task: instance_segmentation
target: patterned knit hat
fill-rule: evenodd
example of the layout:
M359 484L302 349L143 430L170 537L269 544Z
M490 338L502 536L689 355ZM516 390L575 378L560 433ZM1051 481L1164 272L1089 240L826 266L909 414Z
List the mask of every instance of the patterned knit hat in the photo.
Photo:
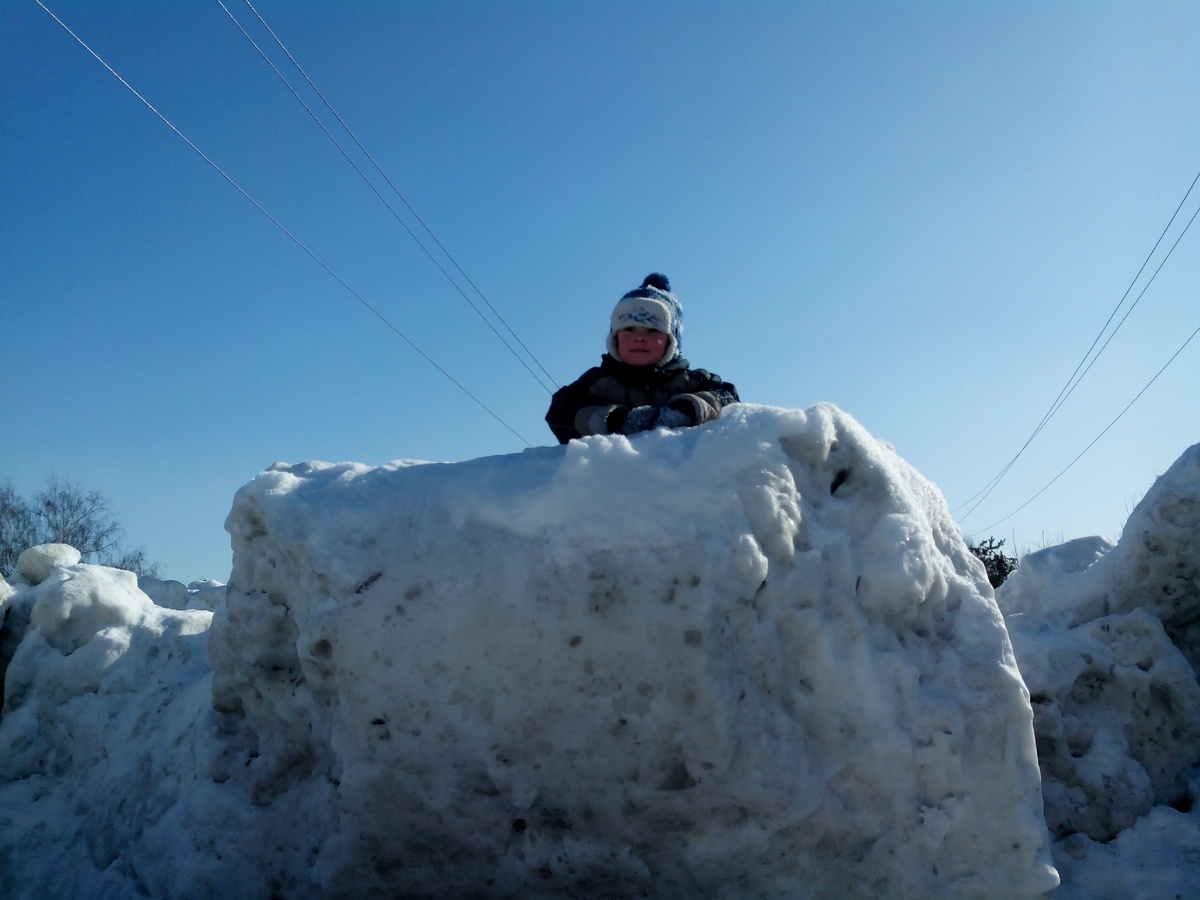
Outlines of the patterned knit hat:
M645 278L640 287L624 295L613 310L607 342L608 353L619 360L617 348L617 333L625 327L642 326L668 334L668 344L660 365L671 361L680 356L683 325L682 308L680 301L670 290L669 279L660 273L652 273Z

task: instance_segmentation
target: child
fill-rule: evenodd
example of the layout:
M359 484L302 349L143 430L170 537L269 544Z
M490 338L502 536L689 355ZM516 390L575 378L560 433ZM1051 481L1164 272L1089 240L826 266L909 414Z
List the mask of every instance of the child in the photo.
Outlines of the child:
M718 417L723 406L740 401L735 386L704 370L689 368L689 362L681 357L682 307L664 275L654 273L646 277L641 286L623 296L612 313L607 348L599 366L588 370L576 381L555 393L545 419L560 443L592 434L632 434L660 427L674 428L698 425Z

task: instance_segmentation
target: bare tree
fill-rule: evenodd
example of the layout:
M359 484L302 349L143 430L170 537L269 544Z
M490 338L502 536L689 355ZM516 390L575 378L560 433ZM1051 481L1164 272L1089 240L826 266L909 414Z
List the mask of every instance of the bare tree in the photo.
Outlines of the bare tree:
M37 543L37 526L32 510L15 491L10 481L6 480L0 487L0 573L11 573L15 568L17 558L22 550Z
M99 491L84 492L78 484L50 478L46 488L35 496L31 504L25 502L15 492L9 482L0 487L0 572L11 573L21 552L28 547L44 543L66 543L79 550L84 560L126 569L141 575L156 577L159 565L147 563L143 549L123 551L120 545L124 530L112 518L108 499Z
M51 478L47 487L34 498L34 513L39 520L40 531L46 542L69 544L79 550L84 558L110 558L119 543L122 531L110 515L107 499L99 491L83 492L79 485Z

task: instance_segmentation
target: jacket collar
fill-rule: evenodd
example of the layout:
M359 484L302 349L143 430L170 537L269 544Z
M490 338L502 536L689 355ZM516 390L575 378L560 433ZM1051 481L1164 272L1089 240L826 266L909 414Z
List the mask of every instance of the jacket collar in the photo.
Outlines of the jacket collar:
M649 380L657 376L667 376L689 368L689 361L679 356L667 362L652 366L634 366L623 362L610 354L606 353L602 356L601 368L607 372L620 375L629 380Z

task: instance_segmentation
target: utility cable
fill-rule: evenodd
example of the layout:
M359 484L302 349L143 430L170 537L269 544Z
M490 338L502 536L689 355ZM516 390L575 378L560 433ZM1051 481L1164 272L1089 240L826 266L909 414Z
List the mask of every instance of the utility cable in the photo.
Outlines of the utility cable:
M985 533L1003 523L1030 504L1049 488L1091 449L1140 398L1195 337L1200 333L1199 326L1186 340L1141 390L1107 426L1065 467L1048 483L1030 498L1003 518L982 529L980 533Z
M1195 220L1200 208L1193 215L1142 290L1095 355L1089 363L1088 359L1141 276L1200 179L1199 171L1128 287L1057 397L1034 430L1014 456L986 486L951 512L975 502L961 518L966 519L983 503L1068 398L1092 367L1142 298Z
M273 63L254 39L234 16L222 0L217 0L218 3L258 53L279 78L284 85L302 106L309 115L326 136L334 145L346 160L354 169L372 191L425 254L476 313L492 331L496 336L538 383L541 387L549 393L553 393L552 389L546 387L539 377L516 352L483 314L476 304L472 301L420 239L407 224L402 219L383 195L378 191L374 185L362 170L346 152L336 139L325 126L313 110L300 96L280 70ZM438 241L434 235L434 242ZM429 231L427 225L425 231ZM287 52L286 47L283 52ZM304 74L302 69L300 74ZM432 237L433 232L429 232ZM317 92L320 97L320 91ZM418 221L421 221L418 215ZM335 117L338 115L334 112ZM326 105L329 105L326 100ZM401 194L401 199L404 199Z
M488 299L414 208L388 175L367 149L269 25L249 0L245 0L246 4L307 83L355 144L440 250L522 349L544 374L552 386L556 381ZM389 210L463 298L548 393L554 393L514 350L451 276L354 163L307 104L233 15L222 0L216 0L293 95L372 189Z
M1085 375L1098 358L1138 304L1176 248L1193 223L1200 214L1200 207L1198 207L1185 226L1146 284L1136 298L1095 356L1088 365L1080 379ZM1196 177L1200 180L1200 174Z
M286 236L341 285L347 291L423 358L493 418L529 447L534 446L485 404L404 334L385 316L337 274L306 245L260 204L228 174L198 147L117 72L40 0L35 0L54 20L126 88L247 200L266 217Z
M1180 203L1118 303L1050 408L1017 453L988 484L956 509L960 509L980 498L961 518L966 519L991 493L1078 385L1123 324L1146 291L1196 217L1195 213L1138 297L1096 355L1087 363L1088 358L1128 296L1173 223L1200 177L1198 172ZM1079 374L1082 367L1084 374Z
M1092 359L1087 360L1145 270L1200 178L1199 171L1166 225L1116 306L1113 310L1047 413L1034 431L1033 438L1038 434L1087 374L1140 301L1196 217L1195 213L1142 290Z

